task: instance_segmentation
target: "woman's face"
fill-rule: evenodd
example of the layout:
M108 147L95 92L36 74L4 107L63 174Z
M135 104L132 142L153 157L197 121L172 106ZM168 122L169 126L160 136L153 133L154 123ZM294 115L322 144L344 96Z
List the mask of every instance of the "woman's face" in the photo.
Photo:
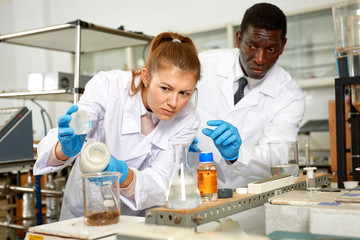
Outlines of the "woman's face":
M151 80L146 67L142 71L142 82L148 86L142 90L142 98L144 105L148 111L152 111L159 119L165 121L169 120L175 116L181 111L191 98L194 91L197 80L193 72L183 71L174 67L170 67L161 69L154 73Z

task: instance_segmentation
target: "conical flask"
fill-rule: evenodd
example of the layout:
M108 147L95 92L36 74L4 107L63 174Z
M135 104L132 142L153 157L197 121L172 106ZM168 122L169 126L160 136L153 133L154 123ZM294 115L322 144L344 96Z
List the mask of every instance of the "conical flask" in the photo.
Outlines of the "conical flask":
M178 145L173 145L175 166L172 175L166 195L166 207L174 209L189 209L194 208L199 206L201 202L201 198L200 193L198 189L196 181L190 169L188 162L188 146L184 144L176 144Z

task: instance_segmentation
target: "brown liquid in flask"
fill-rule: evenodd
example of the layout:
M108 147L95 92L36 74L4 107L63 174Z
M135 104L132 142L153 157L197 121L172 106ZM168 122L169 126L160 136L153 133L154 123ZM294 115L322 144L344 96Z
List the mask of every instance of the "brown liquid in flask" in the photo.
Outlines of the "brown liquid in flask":
M197 169L198 186L200 193L202 202L203 201L216 201L218 198L217 175L217 170L215 165L213 162L213 156L211 152L202 152L204 153L200 153L199 158L200 162Z

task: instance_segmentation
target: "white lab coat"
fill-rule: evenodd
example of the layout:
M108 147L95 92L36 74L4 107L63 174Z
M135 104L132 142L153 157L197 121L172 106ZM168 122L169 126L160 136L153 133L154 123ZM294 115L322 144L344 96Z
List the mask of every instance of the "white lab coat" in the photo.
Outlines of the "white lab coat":
M173 167L173 154L172 145L181 143L190 144L194 138L199 125L199 117L193 105L190 101L179 114L169 121L159 121L155 129L147 136L141 135L141 117L140 110L142 106L141 93L129 97L129 91L132 75L130 71L117 71L101 72L92 78L85 87L85 91L77 105L79 109L88 112L93 123L93 129L87 134L88 139L104 142L109 148L112 155L116 158L125 162L136 174L136 186L133 201L121 194L121 200L122 204L121 209L123 215L137 215L139 210L145 209L162 202L170 179ZM34 166L34 174L41 175L60 170L76 159L66 185L61 212L60 220L83 216L83 198L81 172L79 165L80 155L71 158L67 164L60 166L47 166L49 155L57 140L57 128L52 130L41 141L38 147L38 158Z
M217 166L219 187L235 188L245 186L250 182L269 177L270 171L267 142L278 140L296 140L300 122L302 121L305 108L305 100L303 92L290 75L279 66L275 64L267 74L263 82L255 87L241 100L234 107L233 86L236 71L243 74L238 62L239 54L239 49L219 49L206 51L200 54L200 58L202 66L202 77L198 84L198 100L197 109L200 115L201 123L197 136L199 141L198 146L201 151L210 151L214 153L214 160ZM201 133L202 128L214 128L207 126L206 121L220 119L228 122L237 127L242 140L242 144L239 151L239 158L233 165L227 165L210 138ZM192 162L196 156L192 155Z

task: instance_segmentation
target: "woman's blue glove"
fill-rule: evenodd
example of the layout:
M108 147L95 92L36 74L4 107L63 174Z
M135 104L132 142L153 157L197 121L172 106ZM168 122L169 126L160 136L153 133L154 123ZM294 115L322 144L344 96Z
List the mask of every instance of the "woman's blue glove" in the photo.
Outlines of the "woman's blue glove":
M195 137L189 148L189 152L198 152L199 150L198 145L197 147L198 139Z
M120 172L121 174L119 181L120 185L123 181L124 182L128 175L129 169L127 165L124 161L120 160L118 160L113 156L111 154L111 157L109 163L105 169L102 171L109 172Z
M58 139L61 144L61 148L64 154L68 157L72 157L78 154L81 150L85 140L86 136L86 134L82 135L78 135L74 134L74 130L70 127L69 126L70 120L71 122L71 117L70 115L78 110L78 106L76 105L72 105L68 110L66 114L58 118Z
M214 130L206 128L202 129L203 134L213 139L215 145L221 154L222 157L227 160L236 160L239 155L239 149L242 143L241 138L236 127L229 123L225 121L219 120L211 120L206 123L210 126L219 126Z

